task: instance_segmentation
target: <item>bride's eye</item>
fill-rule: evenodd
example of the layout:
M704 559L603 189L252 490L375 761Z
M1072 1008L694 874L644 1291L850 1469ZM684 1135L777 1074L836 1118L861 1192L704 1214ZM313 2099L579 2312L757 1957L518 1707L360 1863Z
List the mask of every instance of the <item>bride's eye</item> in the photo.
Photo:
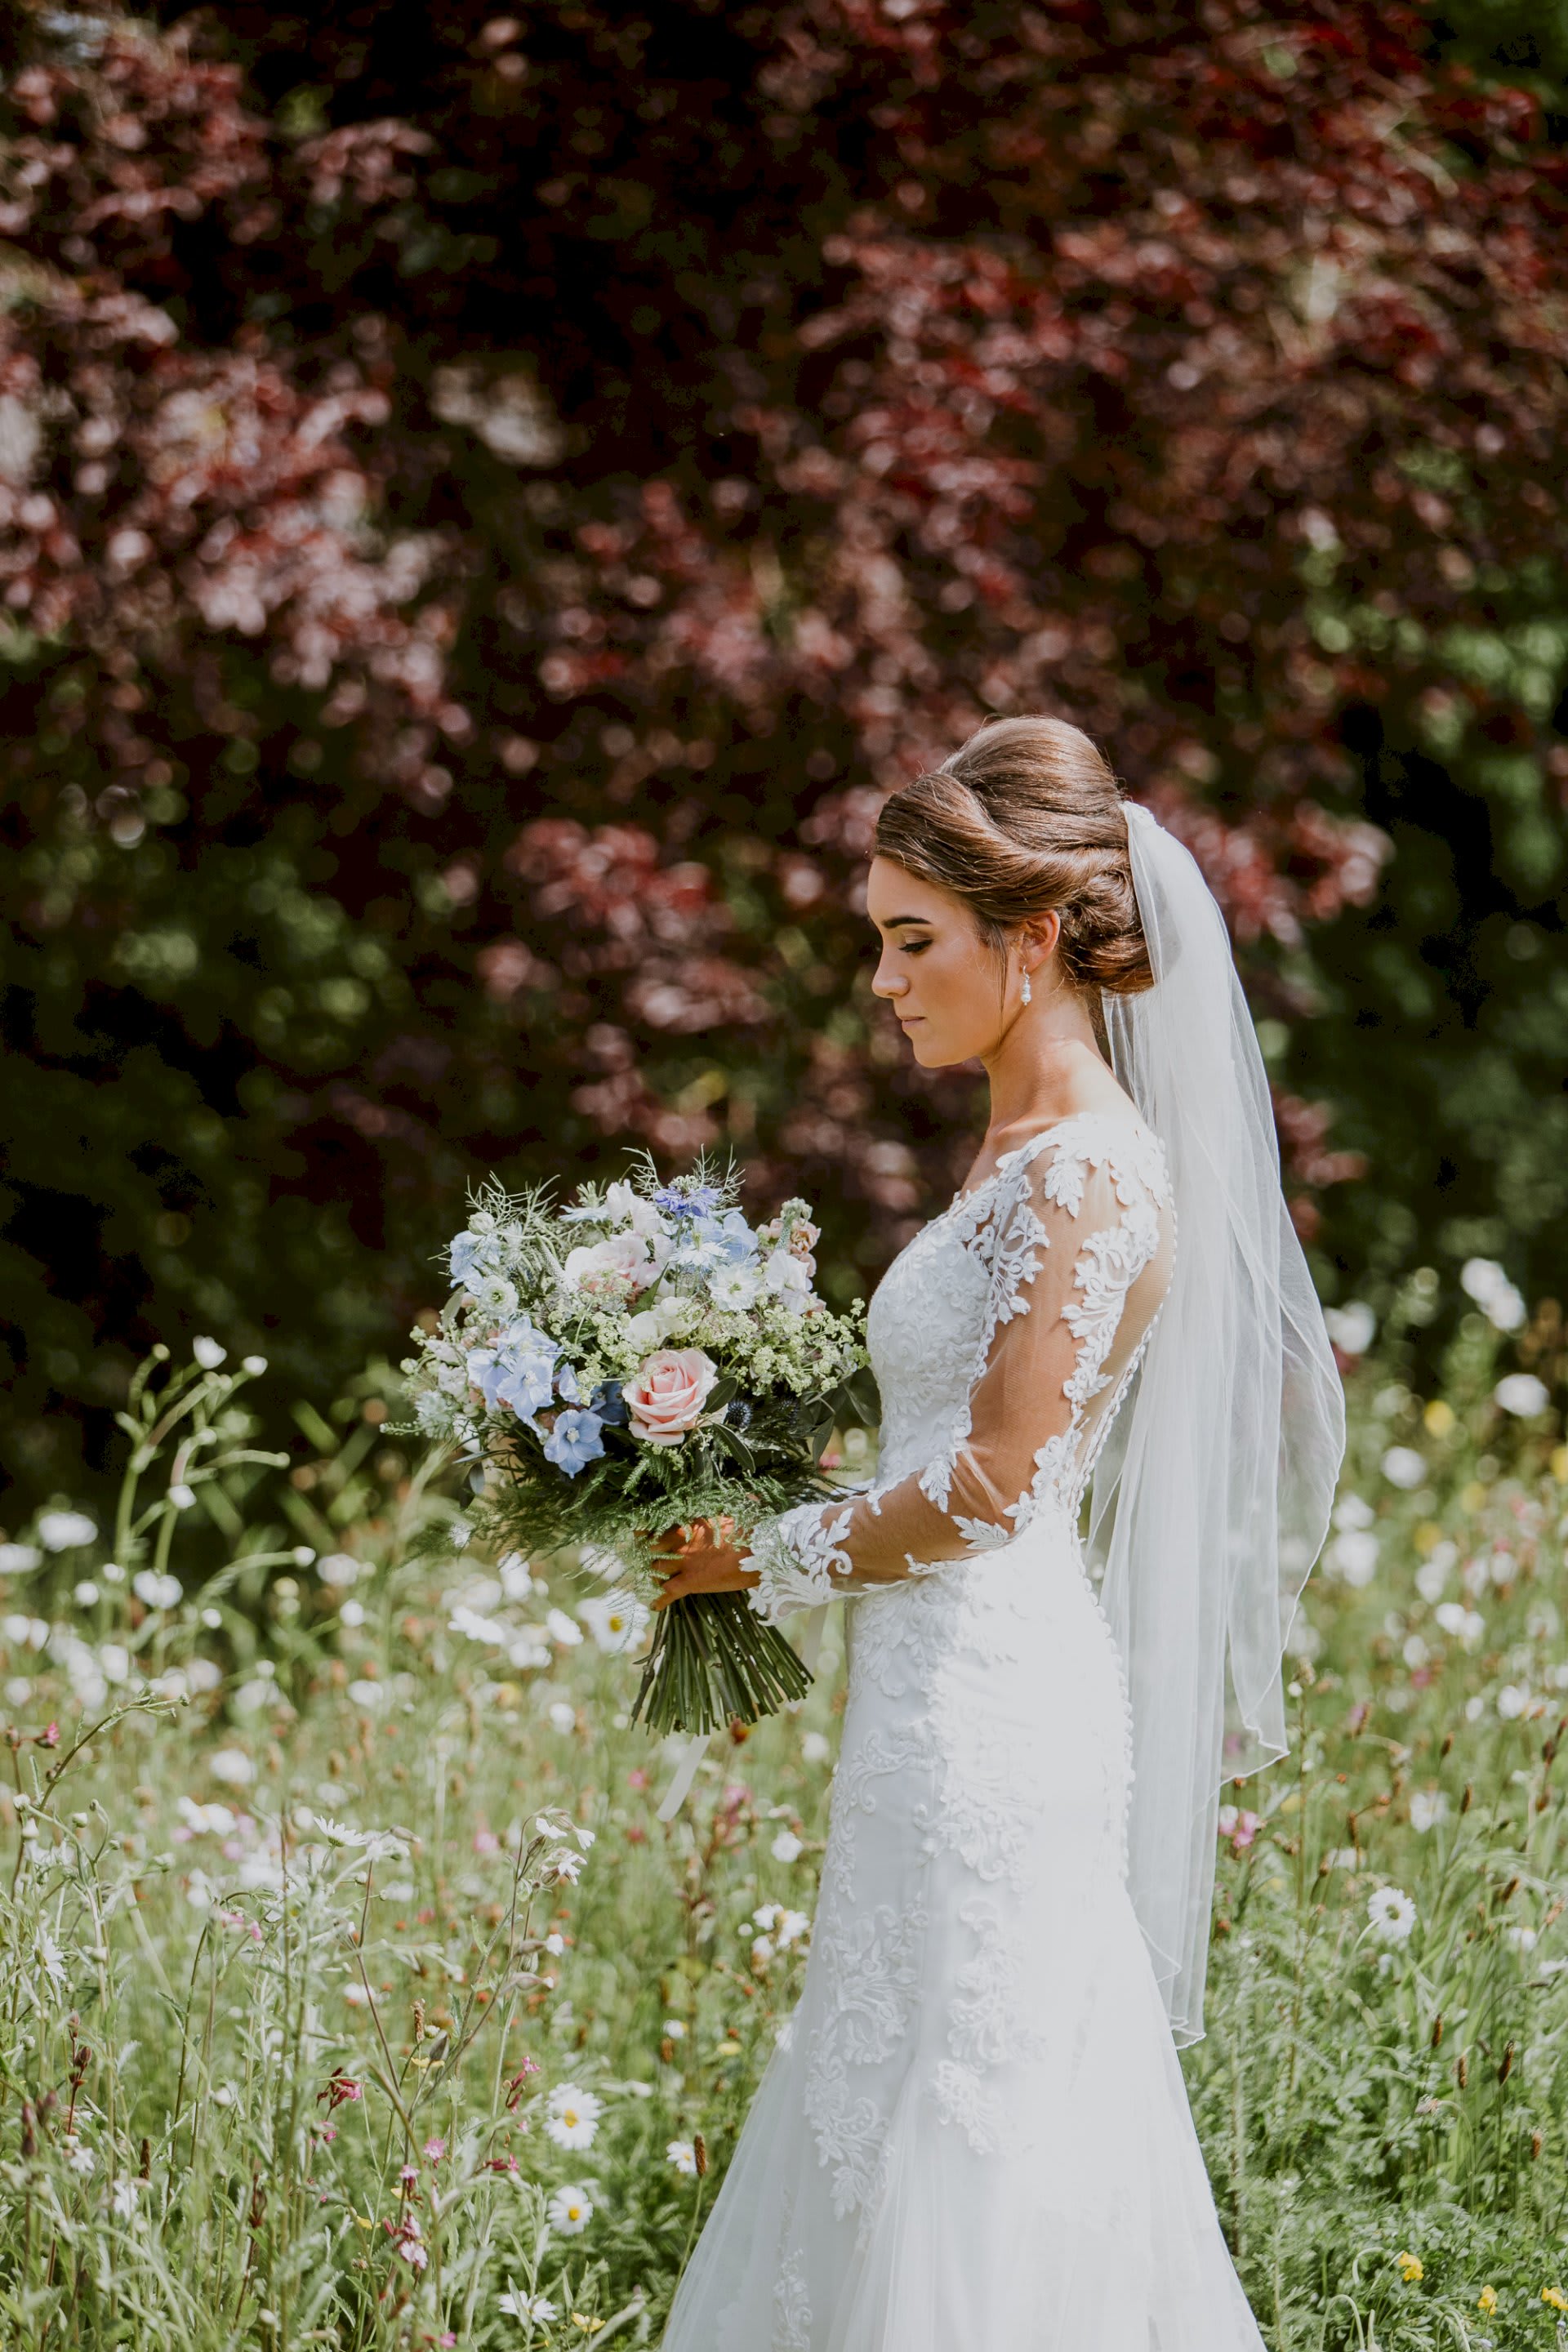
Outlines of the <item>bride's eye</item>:
M905 942L905 952L910 955L918 955L932 943L929 939L917 941Z

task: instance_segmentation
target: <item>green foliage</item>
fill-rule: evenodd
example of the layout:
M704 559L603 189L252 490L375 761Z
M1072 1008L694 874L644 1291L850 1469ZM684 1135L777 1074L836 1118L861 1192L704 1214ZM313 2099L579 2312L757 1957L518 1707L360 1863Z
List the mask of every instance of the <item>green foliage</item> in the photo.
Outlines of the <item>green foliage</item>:
M131 1368L152 1343L216 1328L270 1357L288 1392L325 1396L433 1301L433 1248L474 1176L594 1172L639 1139L668 1166L727 1139L763 1205L796 1185L822 1205L826 1295L847 1306L968 1162L974 1086L911 1070L870 995L855 890L877 799L995 709L1051 708L1085 724L1131 789L1190 835L1234 921L1279 1087L1291 1185L1327 1290L1384 1296L1409 1266L1484 1248L1540 1291L1563 1204L1563 598L1561 165L1555 17L1468 5L1447 28L1368 0L1274 26L1192 5L1099 15L997 5L934 47L925 9L581 6L531 17L328 0L313 10L8 11L0 21L3 632L0 1282L7 1517L110 1472Z

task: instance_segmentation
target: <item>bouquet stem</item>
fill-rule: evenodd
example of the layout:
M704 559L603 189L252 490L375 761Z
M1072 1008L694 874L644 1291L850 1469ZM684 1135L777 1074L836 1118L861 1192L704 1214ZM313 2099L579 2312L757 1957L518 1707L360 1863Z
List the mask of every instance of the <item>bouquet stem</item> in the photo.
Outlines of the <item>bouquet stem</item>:
M723 1592L677 1601L660 1612L631 1715L655 1733L681 1732L708 1733L737 1719L749 1725L804 1696L814 1678L795 1651L776 1628L758 1617L741 1592Z

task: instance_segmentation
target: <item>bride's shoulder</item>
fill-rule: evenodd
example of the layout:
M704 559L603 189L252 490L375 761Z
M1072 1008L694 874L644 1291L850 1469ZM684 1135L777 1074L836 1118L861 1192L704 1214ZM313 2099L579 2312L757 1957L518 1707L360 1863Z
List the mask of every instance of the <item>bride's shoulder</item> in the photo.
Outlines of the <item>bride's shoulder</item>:
M1047 1195L1075 1208L1091 1171L1102 1172L1125 1204L1132 1192L1142 1192L1163 1203L1170 1198L1170 1177L1164 1145L1131 1100L1117 1088L1112 1097L1089 1103L1055 1123L1037 1139L1040 1160L1039 1181Z

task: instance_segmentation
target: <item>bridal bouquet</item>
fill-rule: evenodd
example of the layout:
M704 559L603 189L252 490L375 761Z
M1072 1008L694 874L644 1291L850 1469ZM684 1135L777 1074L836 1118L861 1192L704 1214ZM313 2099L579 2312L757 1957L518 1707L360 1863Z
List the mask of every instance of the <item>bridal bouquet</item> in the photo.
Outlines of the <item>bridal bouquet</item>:
M479 1531L522 1552L571 1547L611 1556L640 1599L658 1591L652 1541L666 1528L700 1518L731 1518L742 1538L763 1516L834 1491L819 1459L837 1422L875 1418L875 1391L866 1362L863 1307L837 1316L814 1292L816 1228L805 1201L789 1200L773 1221L753 1228L735 1202L739 1176L707 1166L664 1184L646 1154L626 1180L581 1189L573 1206L556 1207L548 1184L514 1193L489 1181L447 1253L455 1290L433 1331L416 1330L418 1355L405 1361L418 1427L482 1464ZM735 1592L687 1597L658 1613L634 1709L654 1730L706 1732L737 1717L749 1723L803 1694L811 1677L792 1646Z

